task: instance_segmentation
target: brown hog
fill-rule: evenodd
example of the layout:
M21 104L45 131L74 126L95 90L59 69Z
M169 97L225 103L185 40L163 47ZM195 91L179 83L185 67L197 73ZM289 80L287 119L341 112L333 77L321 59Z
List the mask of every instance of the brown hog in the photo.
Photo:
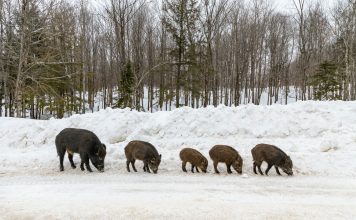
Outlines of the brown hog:
M150 173L150 169L156 174L161 161L161 156L153 145L147 142L141 141L139 141L135 140L137 141L132 141L128 143L128 144L125 148L125 155L127 159L126 166L127 164L127 171L130 172L129 164L131 163L132 167L135 172L137 172L137 171L134 164L136 160L142 160L144 164L143 170L146 172Z
M217 169L217 164L220 162L226 163L227 171L230 175L232 173L231 169L231 165L240 175L242 172L243 161L242 159L238 152L233 148L229 146L223 145L215 145L209 152L209 154L213 162L215 173L220 173Z
M265 144L258 144L251 150L252 156L254 161L253 166L254 173L257 174L256 170L256 166L258 169L260 174L263 175L263 173L261 170L261 165L263 161L267 162L268 166L266 170L265 169L265 174L268 175L268 173L272 166L274 166L276 171L278 175L281 175L278 168L279 166L286 174L291 175L293 175L293 170L292 172L293 164L291 158L284 152L279 148L273 145Z
M199 172L198 168L198 166L200 170L205 173L207 172L208 160L198 151L194 149L190 148L185 148L180 151L180 157L182 161L182 170L185 172L187 172L186 168L186 164L188 161L191 165L191 172L194 173L194 167L198 173Z

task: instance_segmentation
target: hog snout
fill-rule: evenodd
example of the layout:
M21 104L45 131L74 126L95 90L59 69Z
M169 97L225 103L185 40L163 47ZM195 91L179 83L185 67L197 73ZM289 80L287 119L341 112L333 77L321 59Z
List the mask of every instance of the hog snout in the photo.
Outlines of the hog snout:
M289 169L283 169L284 172L289 176L293 176L293 171Z
M104 172L104 165L95 165L95 166L99 172Z

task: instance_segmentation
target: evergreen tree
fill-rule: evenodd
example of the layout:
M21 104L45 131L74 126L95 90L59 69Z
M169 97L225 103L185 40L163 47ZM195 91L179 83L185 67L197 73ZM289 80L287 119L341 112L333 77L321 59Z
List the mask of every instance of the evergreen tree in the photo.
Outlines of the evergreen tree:
M132 98L134 87L134 77L130 62L128 62L125 66L124 70L122 72L122 77L120 83L119 91L121 96L118 101L117 106L117 107L122 108L123 108L127 107L132 108Z
M176 67L176 107L180 107L180 91L182 84L183 75L189 68L189 67L196 58L191 55L195 55L193 43L194 45L196 30L196 23L199 17L199 11L198 4L196 0L171 0L165 2L163 6L164 16L163 22L167 30L167 32L171 34L174 42L174 47L171 49L170 54L175 60Z
M337 70L337 66L333 63L326 61L319 65L319 67L315 75L313 76L311 85L313 86L314 97L319 100L336 100L341 98L339 93L341 87L340 76L340 75Z

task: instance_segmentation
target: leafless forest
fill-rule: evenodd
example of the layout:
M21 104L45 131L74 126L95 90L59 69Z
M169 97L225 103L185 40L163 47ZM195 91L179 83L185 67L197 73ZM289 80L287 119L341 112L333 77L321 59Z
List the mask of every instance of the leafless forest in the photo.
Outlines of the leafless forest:
M356 0L340 0L331 9L310 0L294 0L294 11L284 14L271 5L270 1L262 0L241 1L227 0L169 0L165 1L117 0L96 1L82 0L71 1L61 0L0 0L0 116L15 117L28 117L38 119L47 114L59 118L75 113L83 113L107 107L129 108L141 111L149 111L184 106L196 108L211 105L239 105L245 103L259 104L263 93L268 93L268 104L272 104L283 96L286 104L291 88L296 92L296 100L356 100ZM102 101L99 106L95 106L95 97L100 97Z

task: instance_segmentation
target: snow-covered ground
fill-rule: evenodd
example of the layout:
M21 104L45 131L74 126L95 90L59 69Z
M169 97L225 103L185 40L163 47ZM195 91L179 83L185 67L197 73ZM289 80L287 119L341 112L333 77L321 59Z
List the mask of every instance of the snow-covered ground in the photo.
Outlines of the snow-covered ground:
M95 112L99 111L104 108L104 91L100 91L95 94L94 100L94 106L90 106L88 103L88 93L85 94L85 105L86 113ZM155 97L153 101L153 105L152 112L163 111L168 111L176 109L174 99L171 104L172 105L168 105L169 101L163 103L162 109L160 109L158 105L159 101L159 97ZM141 103L141 111L151 111L148 106L149 106L148 87L144 87L143 92L143 99ZM285 104L286 100L285 93L285 89L279 89L278 97L276 96L272 97L273 104ZM290 86L287 98L287 104L296 102L296 99L298 91L294 86ZM260 101L260 105L268 105L268 93L267 89L264 89L261 95ZM246 97L244 92L240 92L241 101L241 105L252 103L252 100L250 100ZM45 108L44 113L40 118L45 120L53 117L47 108ZM114 106L118 99L118 92L117 88L114 88L113 94ZM223 90L219 90L218 96L222 98L218 101L222 103L225 99L225 95ZM69 117L76 112L65 112L63 117ZM26 118L30 118L30 109L26 109ZM185 97L183 93L180 99L180 103L184 103ZM203 107L202 97L198 103L198 107ZM5 115L5 106L3 105L1 110L3 111L3 115ZM155 93L159 92L159 88L154 88ZM78 100L81 99L79 93L77 93ZM228 103L230 103L230 95L228 95ZM3 104L6 100L2 100ZM211 92L210 96L214 95Z
M90 114L77 115L61 120L38 121L25 119L0 118L0 219L61 219L65 218L108 219L165 219L169 218L176 219L356 219L356 102L339 102L299 102L288 105L258 106L248 105L237 107L211 107L198 109L182 108L168 112L145 113L127 110L109 109ZM107 154L104 173L97 172L89 173L71 169L66 157L65 162L65 172L59 172L59 163L54 144L55 136L65 127L85 128L94 131L107 146ZM268 143L277 145L290 155L294 164L294 177L278 176L272 168L269 177L254 175L252 171L252 158L249 150L259 143ZM158 175L143 173L141 161L136 161L139 173L126 173L124 148L129 141L136 139L150 141L163 156ZM220 175L214 174L208 152L214 144L226 144L235 147L244 159L243 175L233 174L228 176L224 165L219 165ZM185 146L197 148L209 159L209 173L205 174L182 173L179 152ZM74 161L79 164L79 156L75 154Z

